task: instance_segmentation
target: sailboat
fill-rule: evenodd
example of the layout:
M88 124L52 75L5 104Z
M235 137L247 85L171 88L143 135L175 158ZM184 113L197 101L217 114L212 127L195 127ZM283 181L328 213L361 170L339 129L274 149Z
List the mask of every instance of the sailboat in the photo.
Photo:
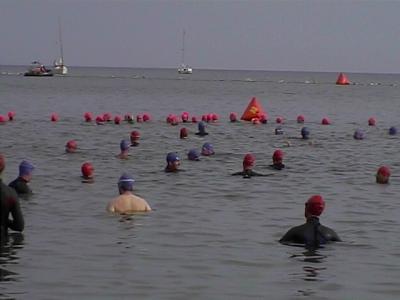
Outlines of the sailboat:
M54 74L62 75L66 75L68 73L68 69L64 64L63 49L62 38L61 23L59 18L58 22L59 28L59 37L60 53L60 57L54 61L54 65L53 63L54 69Z
M178 69L178 73L181 74L192 74L192 68L187 65L184 63L185 57L185 30L183 30L182 48L181 51L182 49L181 65Z

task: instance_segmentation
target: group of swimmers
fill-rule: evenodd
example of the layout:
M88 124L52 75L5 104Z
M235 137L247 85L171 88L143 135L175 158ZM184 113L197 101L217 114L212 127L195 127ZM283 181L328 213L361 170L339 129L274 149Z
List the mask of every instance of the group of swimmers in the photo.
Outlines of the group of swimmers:
M28 184L32 177L34 166L27 161L22 161L19 166L19 176L7 185L0 180L1 224L1 237L3 241L7 235L8 229L19 231L24 231L24 221L17 195L33 193ZM341 240L333 230L320 224L319 218L325 207L324 199L319 195L314 195L308 199L305 205L305 213L306 223L291 229L279 240L285 244L298 243L314 248L328 242ZM135 178L125 173L118 179L118 190L120 195L109 202L106 208L108 212L119 214L129 214L137 212L147 212L152 210L150 206L145 199L133 194ZM273 174L262 174L253 170L255 163L255 156L248 152L243 159L243 170L232 174L250 178L254 176L269 176ZM116 156L120 159L126 159L129 155L129 148L140 146L140 132L135 130L130 133L130 141L124 139L120 143L121 152ZM165 172L171 173L180 172L180 158L177 152L171 152L167 154ZM188 159L195 161L200 160L200 155L209 156L215 154L212 143L204 143L200 153L195 149L190 149L187 155ZM94 169L92 163L86 162L81 165L82 183L94 183ZM286 167L283 163L283 151L279 149L272 154L272 163L269 167L275 170L282 170ZM384 184L389 182L390 170L387 166L383 166L378 169L375 182ZM66 143L66 153L75 153L78 147L76 141L71 140ZM196 135L203 137L208 135L205 122L201 121L198 125L198 131ZM301 130L301 138L307 140L310 136L310 130L304 126ZM188 138L188 131L185 127L180 129L180 139ZM5 167L5 158L0 154L0 175ZM278 126L275 130L276 135L284 133L282 127ZM396 134L398 130L394 127L389 128L389 134ZM230 114L230 122L238 122L235 115ZM354 133L354 139L362 139L358 134ZM297 119L299 123L304 122L304 118Z

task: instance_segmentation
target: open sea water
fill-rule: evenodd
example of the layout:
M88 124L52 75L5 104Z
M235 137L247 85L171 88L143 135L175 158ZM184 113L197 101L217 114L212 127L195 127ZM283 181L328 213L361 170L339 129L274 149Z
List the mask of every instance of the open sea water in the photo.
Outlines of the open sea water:
M19 161L27 159L36 166L31 184L34 193L29 199L20 199L26 223L24 234L11 234L10 241L0 252L0 299L400 299L400 293L400 173L399 136L388 136L388 127L400 125L400 75L366 74L346 74L355 85L335 86L337 73L234 71L194 70L193 75L179 75L171 69L70 68L70 76L43 78L22 77L25 68L1 66L0 71L0 113L5 115L12 110L16 112L15 120L0 126L0 152L5 155L7 165L2 178L7 183L16 178ZM290 227L304 223L304 203L313 194L322 194L327 204L320 221L335 230L345 242L330 244L312 254L301 248L281 245L277 241ZM107 202L117 195L117 181L122 172L130 172L135 178L135 193L148 201L155 211L126 218L110 215L105 210ZM97 115L109 112L115 115L150 113L152 122L115 125L111 123L101 126L83 122L83 115L87 110ZM200 138L195 135L197 124L167 125L165 119L169 113L180 115L184 110L197 117L212 112L220 115L218 122L207 124L208 137ZM229 112L242 114L253 95L258 98L269 115L269 124L229 123ZM229 174L241 170L243 155L253 152L257 160L254 170L274 176L245 179ZM141 146L130 149L130 159L122 161L117 159L120 140L129 138L130 132L135 129L141 132ZM198 162L187 161L186 154L191 147L199 149L205 141L213 144L217 155L203 158ZM181 155L183 173L164 174L166 152L176 151ZM92 162L95 169L95 184L81 184L80 167L85 160ZM391 184L376 185L374 175L379 165L389 165L392 171ZM279 148L284 151L285 171L268 170L273 151ZM305 125L311 129L312 145L299 139L302 125L295 122L298 114L305 114ZM76 139L79 149L78 153L65 155L64 146L69 139ZM284 116L283 135L274 135L276 116ZM353 140L353 133L358 127L366 131L366 140ZM189 139L180 141L178 132L183 125L189 129ZM377 126L369 127L366 121L372 116L377 118ZM324 116L331 118L331 126L319 125ZM53 111L60 115L59 122L49 122Z

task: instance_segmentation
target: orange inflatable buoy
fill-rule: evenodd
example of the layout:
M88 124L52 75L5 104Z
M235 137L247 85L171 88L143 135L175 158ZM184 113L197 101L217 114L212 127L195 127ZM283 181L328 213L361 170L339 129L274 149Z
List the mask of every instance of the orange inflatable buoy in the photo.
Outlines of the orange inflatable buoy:
M252 121L253 118L260 118L261 114L262 115L268 116L267 115L264 111L261 105L256 97L253 97L248 105L241 118L241 120L250 121Z
M349 85L350 83L350 82L346 76L345 74L341 73L340 73L337 79L336 84L339 85Z

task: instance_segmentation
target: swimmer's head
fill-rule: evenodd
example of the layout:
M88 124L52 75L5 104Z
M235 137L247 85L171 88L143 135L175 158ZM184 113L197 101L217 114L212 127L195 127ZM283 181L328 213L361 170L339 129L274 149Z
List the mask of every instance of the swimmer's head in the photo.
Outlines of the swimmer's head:
M119 179L118 182L118 186L120 193L123 193L125 191L132 191L133 189L133 185L135 181L133 178L133 177L126 173L123 173Z
M138 114L136 118L136 121L139 123L143 122L143 116L140 114Z
M357 129L354 133L353 137L355 138L353 139L359 140L363 140L365 138L365 134L364 131L360 130L362 129Z
M283 151L279 149L277 150L275 150L273 154L272 159L274 164L277 163L282 163L283 159Z
M180 139L184 139L188 137L188 132L187 128L183 127L185 128L181 128L180 131Z
M181 115L182 122L188 122L189 120L189 113L187 112L183 112Z
M389 135L396 135L397 133L397 128L393 126L389 128Z
M313 196L309 198L307 202L305 204L305 215L307 218L313 216L317 216L317 217L321 215L325 207L325 203L323 198L319 195L313 195Z
M237 122L237 114L235 112L231 112L229 116L230 122Z
M143 121L146 122L150 121L151 120L151 116L149 114L145 113L144 115L143 113Z
M139 131L134 130L134 131L131 132L130 136L131 142L136 141L140 139L140 135Z
M264 114L262 114L259 119L260 119L260 121L262 124L266 124L268 121L268 119L266 115Z
M201 150L201 154L205 156L209 156L215 154L213 147L214 146L210 143L204 143Z
M376 119L374 117L370 117L368 120L368 125L371 126L375 126L376 124Z
M188 159L194 161L198 161L200 160L200 156L199 152L195 149L191 149L188 153Z
M381 166L378 170L376 176L376 182L382 184L386 184L389 182L389 178L391 174L389 167L385 166Z
M13 121L15 116L15 112L13 111L9 111L7 115L8 115L9 121Z
M297 118L297 123L304 123L305 122L305 118L304 115L299 115Z
M197 117L193 116L192 119L192 123L197 123Z
M104 120L103 116L100 115L96 117L96 124L99 124L97 125L103 124Z
M130 147L130 143L126 140L121 140L120 145L120 149L122 152L127 151L128 151L129 147Z
M114 118L114 124L119 125L121 123L121 119L123 119L118 115L117 114Z
M81 169L82 177L87 178L85 179L93 178L94 174L93 175L94 169L91 163L87 162L86 162L82 164Z
M301 134L303 139L308 139L310 135L310 131L307 127L303 127L301 130Z
M180 161L180 159L177 153L175 152L171 152L167 154L166 159L166 160L168 164L178 162L176 161Z
M255 163L255 156L252 154L249 153L245 155L243 159L243 169L245 170L252 169L254 167Z
M276 123L281 124L282 124L284 119L282 118L284 117L278 116L276 119Z
M31 176L32 173L34 169L34 166L29 162L24 160L24 161L21 162L19 166L19 176L22 177Z
M331 123L330 119L328 117L324 117L321 122L322 125L330 125Z
M84 118L86 122L91 122L93 118L92 113L89 112L85 112L84 114Z
M3 124L7 121L7 118L5 116L1 115L0 116L0 123Z
M204 122L202 121L198 123L198 129L199 133L204 133L206 132L205 127L206 127Z
M77 148L77 144L75 140L69 140L66 144L65 149L67 153L72 153L76 152Z
M211 120L214 122L218 121L219 117L218 114L214 113L212 113L211 116Z
M1 153L0 156L0 174L2 173L5 168L5 159L3 155Z
M282 135L284 132L282 127L280 126L279 126L275 128L275 135Z
M59 117L57 113L52 113L51 116L51 121L53 122L57 122L59 119Z

